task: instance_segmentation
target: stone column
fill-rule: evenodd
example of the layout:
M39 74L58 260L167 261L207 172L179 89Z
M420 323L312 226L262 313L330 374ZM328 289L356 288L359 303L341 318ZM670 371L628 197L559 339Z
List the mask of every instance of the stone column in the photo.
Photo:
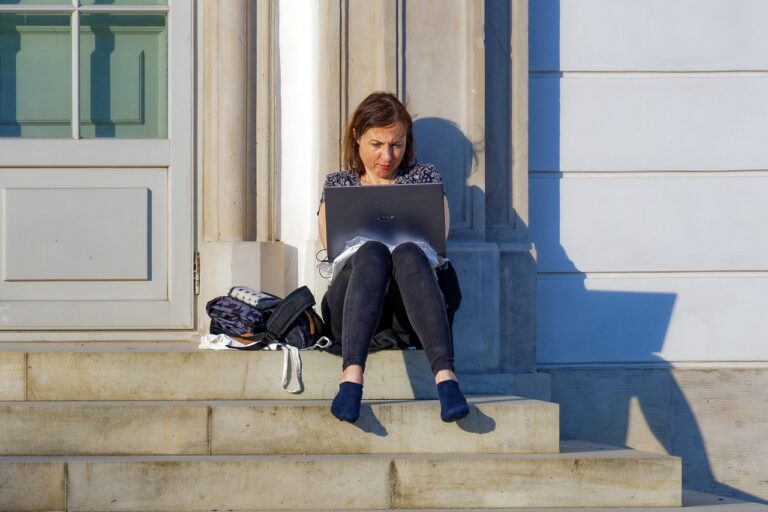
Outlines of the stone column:
M330 165L339 162L338 139L350 112L369 91L382 88L398 94L415 117L416 152L420 161L435 163L444 178L451 208L451 229L448 252L459 274L464 298L454 326L458 369L464 373L509 374L529 371L535 368L535 255L528 236L527 82L528 78L528 0L493 1L473 0L377 0L370 2L346 2L342 0L323 0L321 10L326 30L324 96L327 100L327 115L337 132L329 133L324 160Z
M503 370L528 371L536 368L536 254L529 237L528 158L528 0L512 0L509 4L499 3L493 5L509 11L500 13L492 19L506 19L508 30L500 40L508 41L509 46L501 49L502 58L507 62L501 66L508 68L509 80L505 94L508 99L509 116L502 122L508 126L500 143L510 149L504 160L505 173L509 178L498 185L493 204L488 205L492 210L488 230L490 237L499 243L502 282L507 284L501 288L500 300L501 322L501 366Z
M204 303L212 297L223 294L231 285L244 285L283 294L283 263L282 244L275 242L275 220L274 124L273 33L275 9L273 0L254 2L247 0L204 0L202 12L202 117L202 205L201 289Z

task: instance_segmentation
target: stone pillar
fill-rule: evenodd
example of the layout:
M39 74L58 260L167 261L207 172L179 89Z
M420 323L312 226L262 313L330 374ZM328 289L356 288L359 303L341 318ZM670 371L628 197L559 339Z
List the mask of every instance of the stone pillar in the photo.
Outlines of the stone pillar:
M255 2L247 0L204 0L202 14L202 84L202 186L202 212L201 283L202 305L212 297L223 294L231 285L244 285L280 294L284 293L282 244L275 242L275 234L274 109L275 96L273 75L274 2L270 0Z
M448 252L458 272L464 298L454 326L458 369L465 374L503 374L529 371L535 368L535 255L528 236L527 82L528 78L528 0L495 1L491 0L377 0L369 2L348 2L341 0L323 0L322 5L327 75L323 77L328 118L332 120L324 159L331 170L339 165L338 140L351 111L369 91L381 89L397 93L415 117L414 132L418 160L435 164L444 177L451 210L451 227Z
M529 237L528 162L528 0L513 0L509 3L489 2L497 12L488 16L488 25L493 27L494 33L503 35L494 39L499 42L492 53L498 70L508 76L508 84L494 94L507 98L508 117L499 120L498 125L488 124L488 131L497 131L502 134L498 144L509 150L505 153L502 148L491 148L503 163L501 172L496 175L504 175L507 179L490 178L497 183L491 202L487 201L489 238L499 243L502 288L500 298L501 324L501 369L514 371L533 370L536 366L536 254ZM496 25L495 20L505 20L506 30Z

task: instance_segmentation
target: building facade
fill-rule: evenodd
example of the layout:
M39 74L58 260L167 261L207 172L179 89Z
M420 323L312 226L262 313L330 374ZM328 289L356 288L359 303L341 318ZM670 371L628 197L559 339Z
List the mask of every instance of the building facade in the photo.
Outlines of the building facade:
M460 277L464 299L455 324L457 366L469 391L550 396L561 405L563 435L671 453L685 458L687 486L748 498L768 499L763 480L768 416L764 414L767 347L762 317L768 249L760 234L768 156L765 91L768 42L761 25L768 16L763 0L612 1L608 0L147 0L59 2L0 2L0 148L1 228L0 341L36 344L72 341L194 341L206 328L204 303L238 283L281 294L307 283L319 299L327 284L315 269L319 243L315 216L325 175L341 167L340 144L344 124L359 101L374 89L396 92L413 114L418 159L436 164L444 178L452 215L448 251Z

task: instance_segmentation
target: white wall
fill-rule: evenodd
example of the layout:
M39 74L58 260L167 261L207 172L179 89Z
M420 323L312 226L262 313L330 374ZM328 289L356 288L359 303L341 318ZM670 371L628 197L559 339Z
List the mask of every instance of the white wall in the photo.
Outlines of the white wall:
M540 363L768 360L768 226L768 142L768 2L760 0L536 0L531 2L531 108L530 112L531 232L538 251L537 348Z
M316 0L280 0L279 5L280 162L279 174L280 178L279 238L286 246L286 255L288 259L286 288L291 289L303 284L312 284L314 269L314 243L317 238L316 215L320 193L318 185L319 165L318 141L320 140L318 115L319 9Z

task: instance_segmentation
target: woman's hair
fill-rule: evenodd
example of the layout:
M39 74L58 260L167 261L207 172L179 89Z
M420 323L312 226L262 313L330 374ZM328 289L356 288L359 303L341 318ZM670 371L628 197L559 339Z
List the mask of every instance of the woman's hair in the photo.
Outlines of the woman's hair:
M406 167L415 161L415 154L412 129L412 119L404 105L391 93L381 92L374 92L364 99L356 109L347 127L342 143L343 161L345 168L356 171L361 177L366 171L359 156L359 147L356 139L363 135L369 128L390 126L394 124L402 124L406 131L405 150L404 155L399 167Z

